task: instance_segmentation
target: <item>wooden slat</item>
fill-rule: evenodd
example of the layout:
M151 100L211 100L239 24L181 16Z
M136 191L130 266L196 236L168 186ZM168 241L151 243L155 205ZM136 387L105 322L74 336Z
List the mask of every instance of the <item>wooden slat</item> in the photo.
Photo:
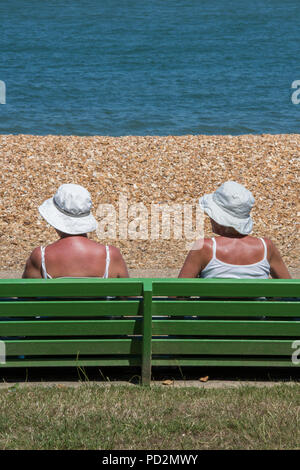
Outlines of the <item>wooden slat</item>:
M0 297L52 297L89 297L112 296L135 296L142 295L143 289L143 284L142 280L134 279L90 279L51 279L47 280L41 279L1 279L0 286Z
M138 335L142 334L142 321L130 320L68 320L64 321L46 320L37 320L35 321L28 320L24 321L4 321L0 322L0 339L4 336L89 336L112 335Z
M76 340L13 340L4 340L6 347L6 357L17 355L61 355L65 356L70 355L92 355L105 354L109 355L114 354L139 354L142 350L142 342L134 338L129 339L98 339Z
M204 357L202 356L197 358L171 357L162 357L158 358L154 357L152 359L152 366L175 366L180 367L185 366L194 367L268 367L299 367L291 361L288 357L284 358L280 357L265 358L255 357L244 357L234 358L220 355L219 357Z
M167 354L194 355L198 354L205 355L244 355L285 356L291 356L294 351L292 347L293 340L280 340L274 339L270 340L242 339L235 339L233 340L225 339L152 339L152 354Z
M262 296L271 297L299 297L300 287L300 279L271 279L263 280L241 279L184 279L160 279L153 280L153 296L184 296L223 297L258 297Z
M90 300L82 301L78 300L74 301L45 301L28 301L0 301L0 319L4 317L28 317L45 316L58 317L63 316L67 317L102 316L121 316L123 315L128 316L132 315L135 316L141 314L141 301L137 300L104 300L94 301Z
M170 301L166 300L158 301L154 300L152 306L152 315L164 315L185 316L194 315L214 317L231 316L229 317L254 316L287 317L300 317L300 302L287 301L283 302L275 301L219 301L215 300L191 301L174 300Z
M9 357L5 364L0 364L0 368L7 368L14 367L12 368L25 367L77 367L75 368L89 366L93 367L106 366L112 367L113 366L141 366L141 356L121 356L123 357L117 356L105 357L99 356L92 359L91 358L85 359L63 359L59 357L52 359L42 359L38 358L22 359L10 359Z
M275 321L253 320L249 321L243 320L236 320L232 321L228 320L175 320L153 320L152 335L187 335L194 336L198 335L207 336L237 336L241 337L254 336L292 337L295 339L300 338L300 321Z

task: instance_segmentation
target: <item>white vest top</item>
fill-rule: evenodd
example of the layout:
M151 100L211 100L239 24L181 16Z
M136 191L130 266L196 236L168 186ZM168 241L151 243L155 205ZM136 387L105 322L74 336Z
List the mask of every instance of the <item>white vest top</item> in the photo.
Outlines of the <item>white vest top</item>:
M270 265L267 258L267 247L265 242L261 237L260 239L264 246L264 256L262 260L256 263L247 265L235 265L224 262L216 258L216 242L215 238L212 238L213 244L213 254L212 258L207 265L202 271L198 277L205 278L222 278L241 279L245 278L254 279L268 279L270 272Z

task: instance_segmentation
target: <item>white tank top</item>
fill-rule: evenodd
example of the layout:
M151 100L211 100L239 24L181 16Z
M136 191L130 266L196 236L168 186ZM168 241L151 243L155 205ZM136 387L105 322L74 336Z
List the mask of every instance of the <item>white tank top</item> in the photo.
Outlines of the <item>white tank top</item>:
M45 261L45 247L41 247L41 262L42 274L44 279L52 279L51 275L47 273ZM105 279L109 277L108 274L110 262L110 257L109 246L106 246L106 263L105 272L103 276L104 280Z
M212 258L207 265L201 272L199 277L204 278L226 278L241 279L245 278L254 279L268 279L270 272L270 265L267 258L267 247L265 242L261 237L260 239L264 246L264 256L262 260L256 263L251 264L247 265L235 265L224 262L216 258L216 242L215 238L212 238L213 244L213 254Z

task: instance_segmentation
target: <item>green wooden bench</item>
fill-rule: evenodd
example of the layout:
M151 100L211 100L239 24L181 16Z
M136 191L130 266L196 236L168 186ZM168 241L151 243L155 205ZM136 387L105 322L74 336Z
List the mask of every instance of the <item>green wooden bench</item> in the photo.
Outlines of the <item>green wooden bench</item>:
M295 342L300 340L300 280L275 280L255 281L251 280L193 279L65 279L43 280L1 279L0 284L0 337L5 344L6 360L0 367L89 366L137 366L141 368L142 384L150 383L152 366L197 366L298 367L292 360ZM263 296L269 300L256 300Z
M147 358L146 366L149 367L149 346L142 338L146 338L144 318L149 318L151 299L145 292L145 281L130 279L89 279L19 280L3 279L0 282L0 337L5 344L6 360L0 367L15 367L76 366L143 366L143 358ZM149 376L149 371L143 368L143 377ZM148 316L146 306L148 300ZM113 297L108 300L106 296Z
M236 366L295 367L292 361L293 343L300 340L300 280L264 280L186 279L153 280L152 287L152 366ZM160 296L175 296L188 297L181 300L159 299ZM156 318L154 317L168 314L168 318ZM253 300L263 296L269 300ZM290 298L283 302L277 298Z

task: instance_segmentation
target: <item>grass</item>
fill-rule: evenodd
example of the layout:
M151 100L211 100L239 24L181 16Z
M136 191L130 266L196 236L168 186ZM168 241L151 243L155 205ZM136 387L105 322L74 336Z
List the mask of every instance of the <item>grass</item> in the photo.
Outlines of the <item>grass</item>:
M48 386L12 387L0 390L0 449L100 449L104 450L131 449L164 450L171 449L299 449L300 409L300 390L299 385L282 384L264 388L245 386L233 389L221 389L158 387L146 388L142 387L114 385L100 386L96 384L83 383L78 387Z

